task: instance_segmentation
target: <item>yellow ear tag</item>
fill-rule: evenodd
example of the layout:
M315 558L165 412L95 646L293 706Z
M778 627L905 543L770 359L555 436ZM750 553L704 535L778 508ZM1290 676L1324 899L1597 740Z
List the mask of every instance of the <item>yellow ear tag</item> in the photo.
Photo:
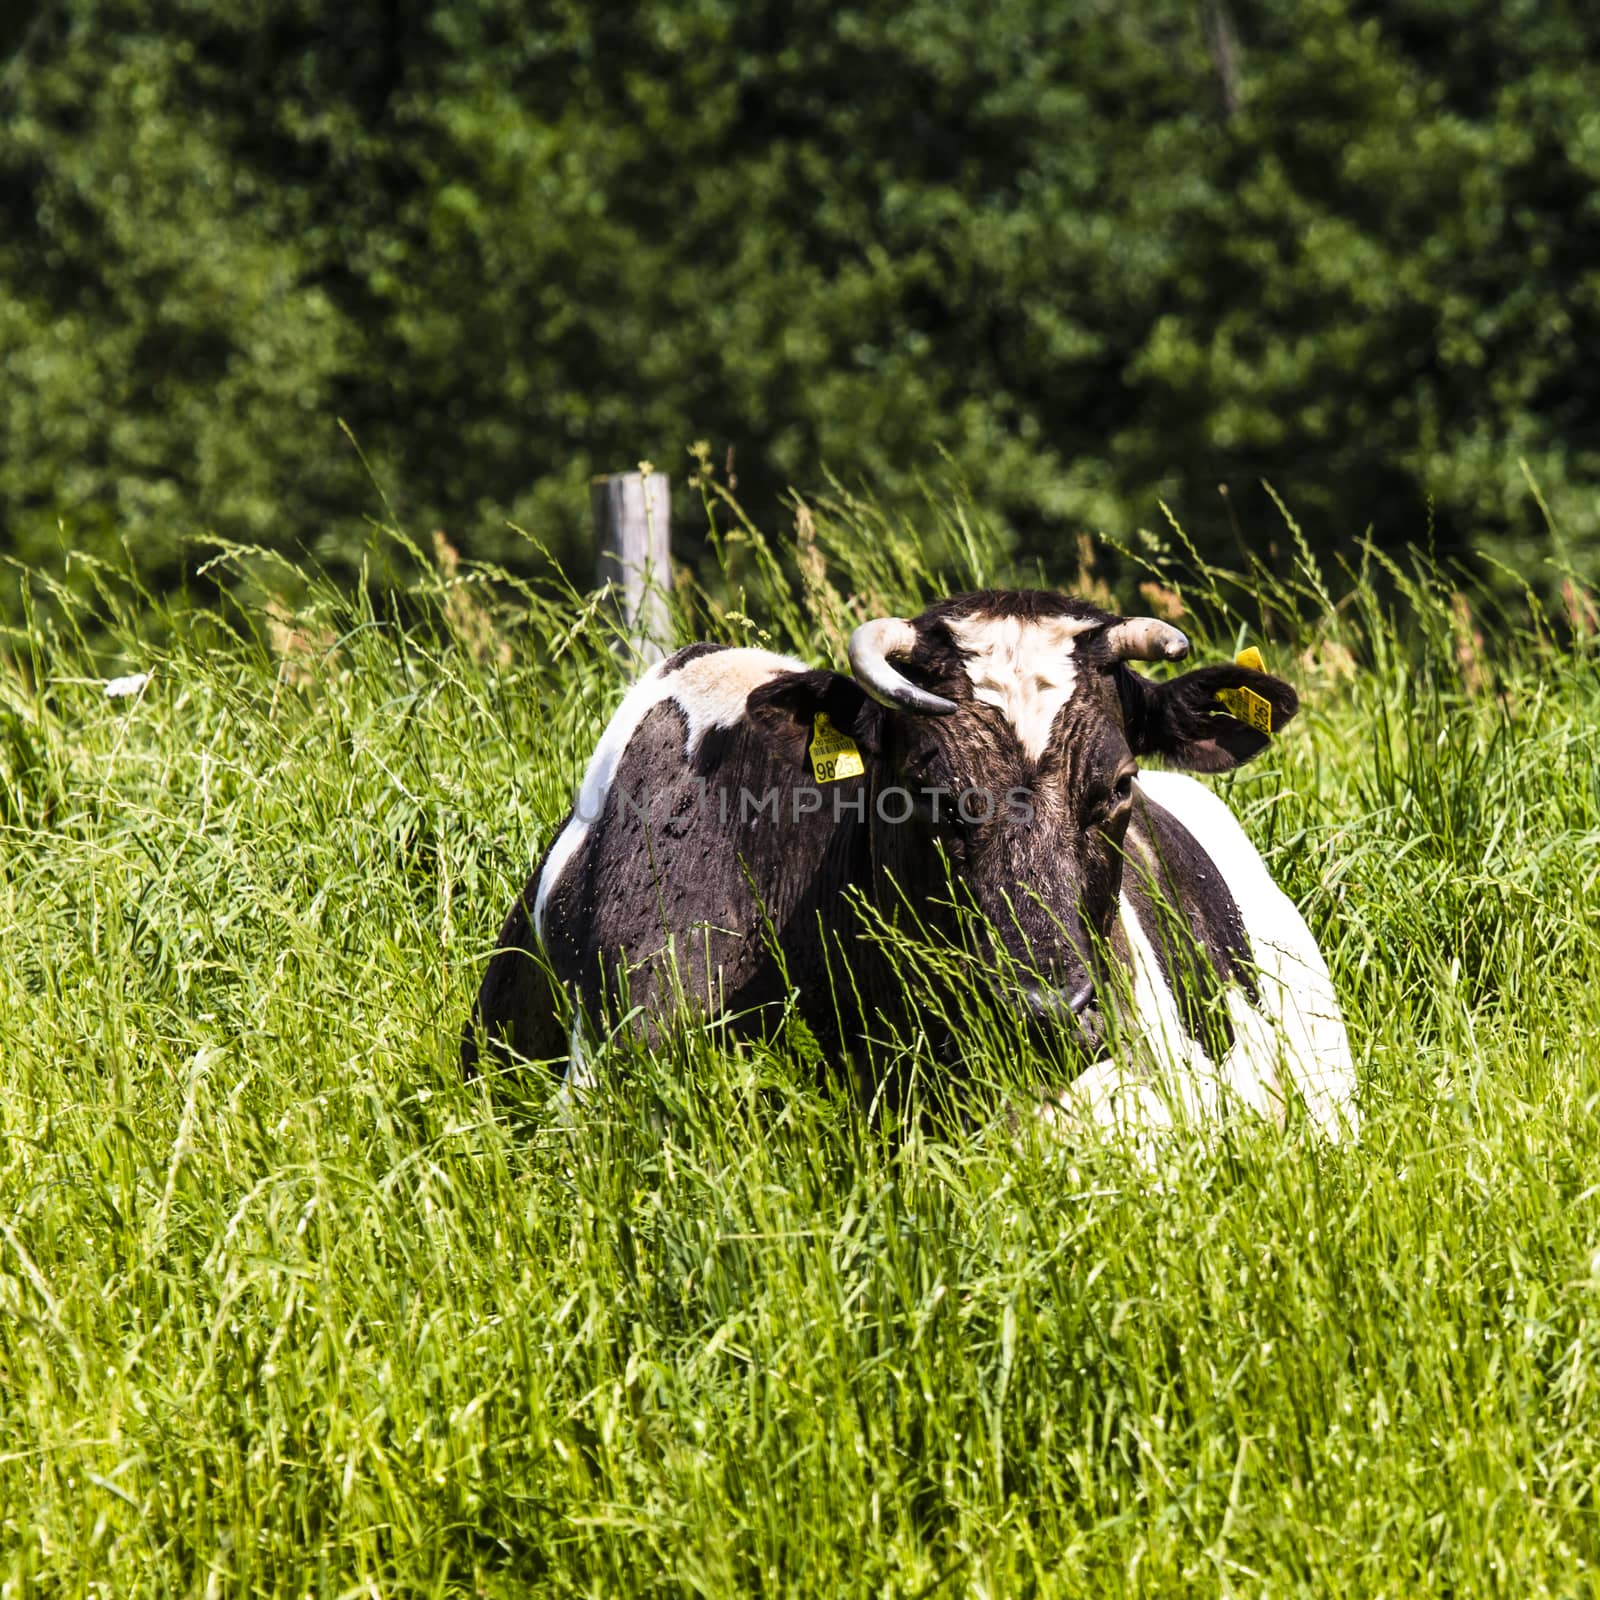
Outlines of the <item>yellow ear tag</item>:
M809 755L815 779L820 784L863 775L865 768L858 748L854 741L834 727L825 713L818 713L815 719L812 739L809 746Z
M1232 716L1263 733L1270 736L1272 732L1272 710L1270 702L1252 690L1242 685L1217 691L1215 698ZM1264 661L1256 646L1249 646L1237 654L1235 665L1261 673L1265 671Z

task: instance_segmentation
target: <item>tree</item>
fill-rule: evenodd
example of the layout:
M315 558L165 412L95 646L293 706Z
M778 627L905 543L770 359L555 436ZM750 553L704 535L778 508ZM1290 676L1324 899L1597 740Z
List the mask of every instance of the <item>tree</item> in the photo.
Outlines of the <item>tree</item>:
M176 577L181 537L206 529L353 564L379 494L337 425L343 418L406 526L444 525L474 555L528 559L508 519L566 556L577 550L586 476L647 457L671 467L696 437L735 448L742 494L770 521L785 487L815 488L826 468L913 507L923 478L955 472L1030 552L1051 556L1083 528L1159 527L1164 499L1208 551L1263 534L1268 477L1326 549L1375 524L1381 536L1484 544L1526 566L1545 548L1518 459L1526 458L1583 563L1600 554L1597 383L1584 357L1596 331L1596 21L1574 7L1410 0L1380 9L1345 0L1148 0L1135 8L960 0L641 0L601 8L566 0L361 0L333 21L309 0L56 0L0 108L0 357L0 543L36 555L57 540L129 540Z

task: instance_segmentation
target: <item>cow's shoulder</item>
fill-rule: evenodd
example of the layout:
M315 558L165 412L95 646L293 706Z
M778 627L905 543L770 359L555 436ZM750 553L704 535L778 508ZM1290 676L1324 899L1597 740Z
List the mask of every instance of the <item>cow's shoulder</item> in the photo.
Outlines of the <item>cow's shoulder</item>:
M1224 803L1194 779L1178 773L1143 772L1138 779L1127 843L1126 882L1143 893L1164 895L1188 911L1192 920L1216 930L1206 941L1225 962L1229 953L1245 946L1236 888L1254 888L1256 875L1270 887L1271 881L1259 856Z
M1202 869L1208 879L1215 872L1241 906L1265 897L1282 895L1260 855L1227 803L1205 784L1182 772L1143 770L1137 783L1147 802L1151 825L1185 859L1193 859L1194 851L1204 858Z
M1187 778L1175 793L1140 779L1124 844L1125 859L1122 893L1124 916L1131 916L1187 1033L1216 1061L1232 1046L1232 1023L1222 990L1237 984L1253 1002L1257 998L1251 950L1243 916L1225 874L1184 818L1193 791L1206 792ZM1178 807L1171 810L1156 797L1164 792Z

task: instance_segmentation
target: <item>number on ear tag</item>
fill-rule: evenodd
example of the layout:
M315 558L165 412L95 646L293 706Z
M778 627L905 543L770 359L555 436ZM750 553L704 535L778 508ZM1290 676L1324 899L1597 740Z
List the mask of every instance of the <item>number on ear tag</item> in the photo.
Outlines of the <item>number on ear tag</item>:
M809 755L815 780L821 784L864 775L865 766L858 747L852 739L835 728L825 713L818 713L815 719Z
M1272 734L1272 710L1270 702L1247 687L1240 686L1218 690L1215 697L1232 716L1267 735Z
M1232 716L1267 735L1272 734L1272 710L1270 702L1252 690L1242 685L1217 691L1215 698ZM1236 655L1235 665L1264 674L1266 666L1259 650L1256 646L1248 646Z

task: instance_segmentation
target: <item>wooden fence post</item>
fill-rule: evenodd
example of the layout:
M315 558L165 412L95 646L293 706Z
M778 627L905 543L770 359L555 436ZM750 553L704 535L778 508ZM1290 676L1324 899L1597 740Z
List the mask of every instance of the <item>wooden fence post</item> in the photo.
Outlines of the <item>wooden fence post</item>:
M602 476L591 479L591 496L597 555L596 578L598 587L610 586L617 595L624 626L647 664L661 659L671 638L667 598L671 583L670 538L670 485L668 475L651 470Z

